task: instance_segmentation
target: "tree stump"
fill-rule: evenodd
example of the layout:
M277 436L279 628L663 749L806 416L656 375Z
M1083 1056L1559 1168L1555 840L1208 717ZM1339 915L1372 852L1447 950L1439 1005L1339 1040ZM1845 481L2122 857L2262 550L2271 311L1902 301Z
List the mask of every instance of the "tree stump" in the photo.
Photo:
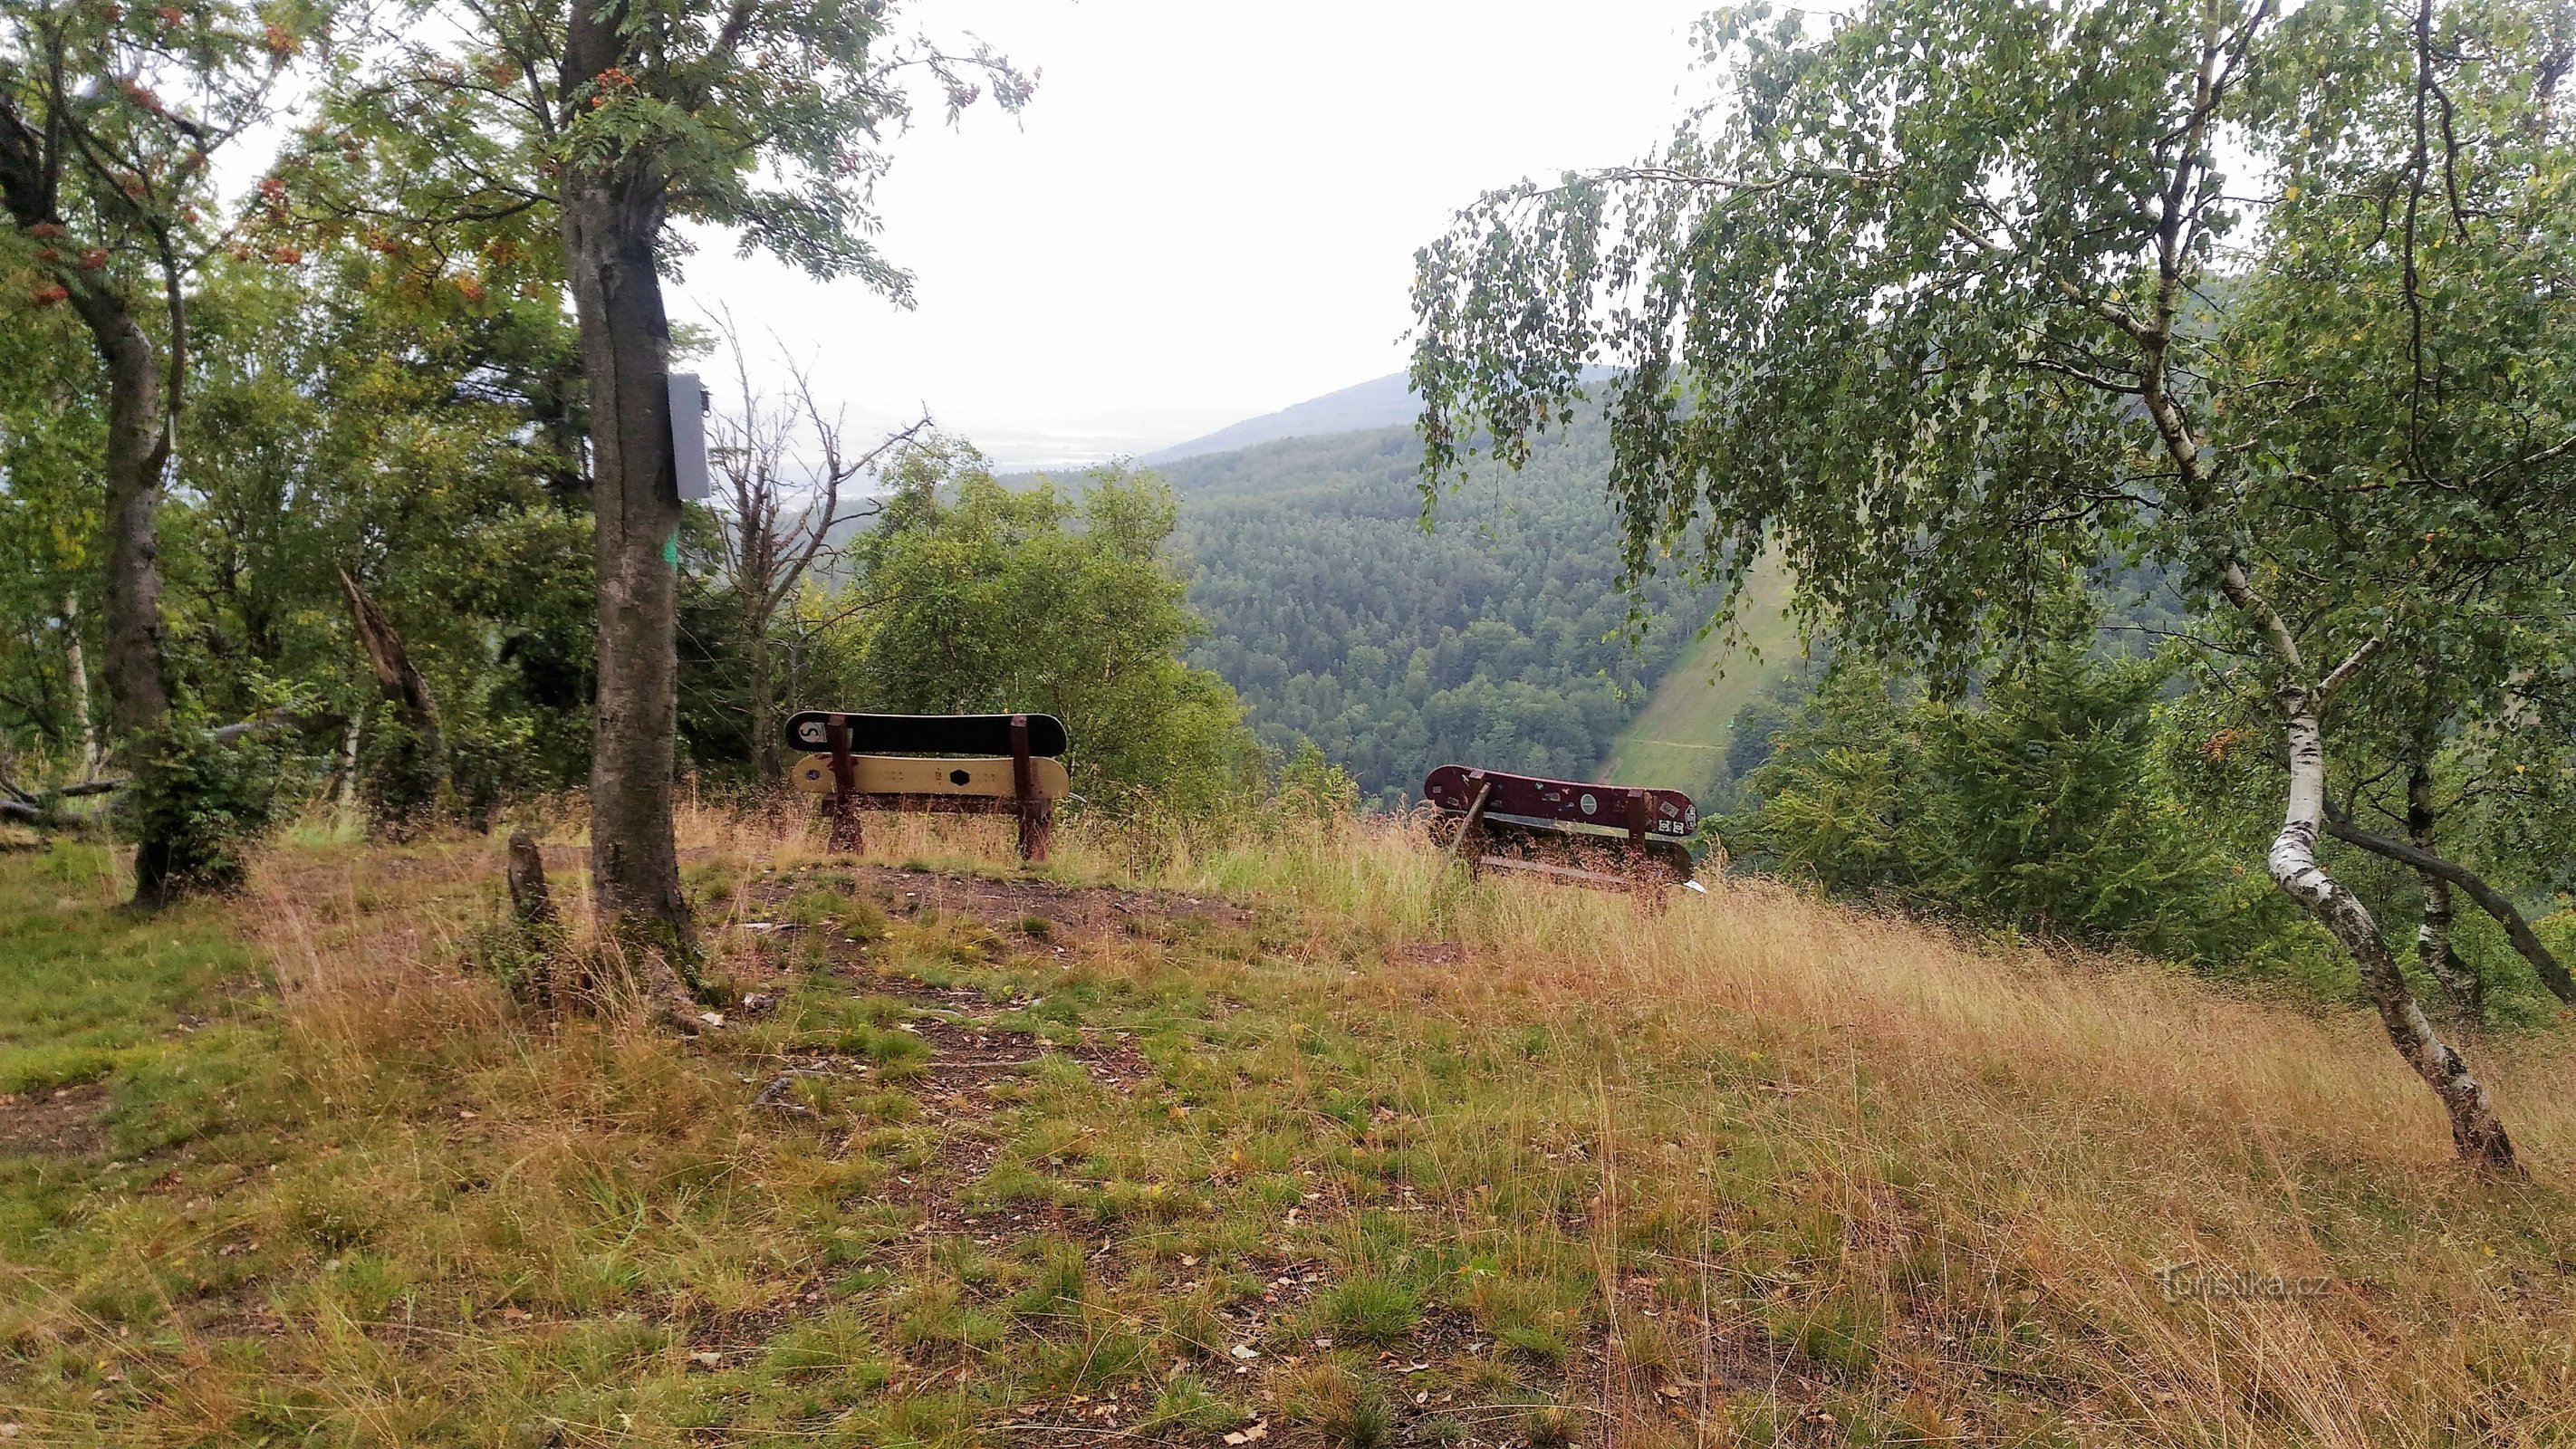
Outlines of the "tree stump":
M525 829L514 831L509 840L505 875L512 902L513 914L530 955L522 978L508 983L526 1004L549 1013L555 1008L553 984L555 958L562 944L557 915L545 876L541 851L533 836Z
M544 872L541 851L529 831L517 830L509 838L506 876L516 918L524 927L552 926L557 918Z

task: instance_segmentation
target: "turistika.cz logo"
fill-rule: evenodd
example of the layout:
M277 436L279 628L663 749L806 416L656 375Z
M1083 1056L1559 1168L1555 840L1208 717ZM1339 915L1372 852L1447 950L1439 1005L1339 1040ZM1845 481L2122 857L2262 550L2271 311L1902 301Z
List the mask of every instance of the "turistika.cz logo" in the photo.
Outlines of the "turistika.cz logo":
M2330 1276L2292 1276L2213 1266L2194 1261L2165 1266L2152 1270L2166 1303L2187 1301L2248 1300L2296 1301L2323 1297L2335 1282Z

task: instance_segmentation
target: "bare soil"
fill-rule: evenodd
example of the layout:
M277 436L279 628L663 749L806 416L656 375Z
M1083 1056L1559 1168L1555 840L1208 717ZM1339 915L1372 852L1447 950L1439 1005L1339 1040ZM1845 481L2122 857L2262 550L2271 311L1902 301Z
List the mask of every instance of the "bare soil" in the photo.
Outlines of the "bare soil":
M101 1150L104 1142L103 1122L109 1095L103 1086L91 1085L0 1095L0 1153L61 1157L84 1155Z

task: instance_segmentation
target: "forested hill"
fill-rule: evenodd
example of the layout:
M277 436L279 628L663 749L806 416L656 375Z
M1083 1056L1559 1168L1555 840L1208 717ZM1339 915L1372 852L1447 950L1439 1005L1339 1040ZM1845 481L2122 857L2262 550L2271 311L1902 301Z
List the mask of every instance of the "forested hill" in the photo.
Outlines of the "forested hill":
M1705 595L1657 580L1644 596L1656 616L1639 649L1618 637L1627 602L1615 587L1618 565L1613 519L1603 496L1608 440L1597 426L1542 446L1521 474L1492 469L1440 503L1433 532L1423 532L1416 481L1418 443L1408 427L1282 441L1158 465L1183 498L1179 539L1197 570L1190 598L1212 624L1191 662L1218 671L1242 693L1261 739L1284 753L1308 738L1356 775L1375 801L1391 804L1415 790L1428 767L1450 761L1589 778L1705 616Z

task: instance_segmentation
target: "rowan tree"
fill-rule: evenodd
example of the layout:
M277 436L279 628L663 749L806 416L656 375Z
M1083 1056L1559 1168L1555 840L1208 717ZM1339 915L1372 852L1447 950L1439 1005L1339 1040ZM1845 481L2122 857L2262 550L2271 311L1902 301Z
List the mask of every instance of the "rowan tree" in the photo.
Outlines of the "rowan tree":
M594 905L617 934L687 957L688 914L679 886L670 799L677 721L676 614L681 512L666 390L672 341L661 284L686 249L678 222L733 232L745 252L767 252L820 277L850 277L898 301L909 301L909 277L876 250L872 185L889 165L888 141L912 116L915 74L931 79L951 119L986 96L1014 112L1031 96L1031 81L980 43L958 53L900 33L885 0L685 0L657 5L571 0L421 0L405 9L405 32L344 73L313 153L322 163L343 139L436 152L444 189L415 193L400 222L413 230L476 224L540 207L555 220L580 337L598 592L591 824Z
M216 197L215 157L269 115L276 82L322 21L321 7L295 3L261 6L217 0L134 7L91 0L32 1L0 9L0 200L12 225L11 241L40 272L26 302L67 306L79 319L106 373L105 433L101 461L102 672L115 734L136 769L136 900L147 904L226 877L228 859L213 834L188 825L218 815L185 799L206 750L167 738L174 698L161 615L157 516L178 441L188 370L190 289L199 264L229 237L230 223Z

